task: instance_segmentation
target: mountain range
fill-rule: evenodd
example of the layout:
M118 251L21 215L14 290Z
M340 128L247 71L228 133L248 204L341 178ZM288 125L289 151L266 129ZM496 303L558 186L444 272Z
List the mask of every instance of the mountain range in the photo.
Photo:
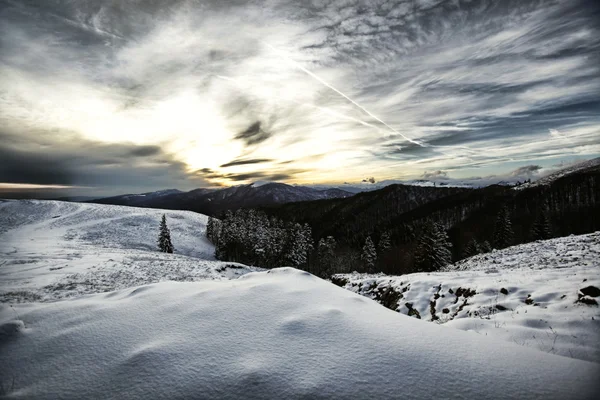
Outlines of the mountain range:
M211 189L201 188L186 192L173 189L137 194L129 194L87 201L92 203L168 209L187 210L213 216L220 216L224 211L242 208L249 208L297 202L350 197L353 193L334 188L321 190L303 186L294 186L281 183L255 183L247 185L242 185L220 189Z

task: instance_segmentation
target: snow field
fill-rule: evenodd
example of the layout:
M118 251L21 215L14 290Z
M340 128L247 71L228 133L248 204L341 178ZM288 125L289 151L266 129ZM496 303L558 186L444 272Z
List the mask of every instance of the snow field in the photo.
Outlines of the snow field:
M51 303L4 305L0 309L0 331L2 335L0 358L0 376L6 381L15 380L9 398L68 399L91 398L163 399L354 398L392 399L469 398L502 399L506 398L585 399L594 397L600 365L541 352L467 332L451 329L400 315L362 297L301 271L289 267L263 272L250 273L232 281L165 282Z
M239 264L216 261L213 256L214 248L205 238L206 216L186 211L157 210L131 207L50 201L0 201L0 301L9 302L47 301L141 285L166 280L189 281L204 279L231 279L248 272L259 270ZM160 217L165 213L175 248L175 254L158 253L156 242L158 237Z

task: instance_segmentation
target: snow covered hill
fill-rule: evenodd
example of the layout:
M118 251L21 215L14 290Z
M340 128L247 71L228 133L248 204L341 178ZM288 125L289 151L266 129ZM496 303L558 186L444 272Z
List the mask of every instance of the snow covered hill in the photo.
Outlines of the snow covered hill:
M562 335L565 328L578 339L565 348L560 335L551 348L524 348L497 338L428 323L389 310L370 300L301 271L286 267L267 271L212 259L213 246L204 239L206 216L187 212L50 201L0 201L0 301L0 381L0 397L23 399L121 398L126 399L206 399L355 398L362 399L497 398L592 399L596 394L600 364L576 359L597 360L598 347L588 320L598 321L597 308L584 304L570 305L579 280L587 276L587 284L598 287L597 260L598 244L598 233L565 242L566 256L574 266L552 269L556 274L514 266L511 274L462 264L463 271L408 277L412 280L402 295L415 297L413 308L425 316L432 286L441 283L435 309L441 320L443 306L460 316L446 323L489 320L463 317L464 312L482 310L470 304L486 304L503 286L509 291L505 301L492 303L496 310L511 308L516 326L537 330L543 336L549 328L537 319L561 317L565 320L551 327ZM158 253L155 248L159 219L165 212L177 254ZM372 287L398 287L393 277L364 277ZM551 307L564 291L569 298ZM528 293L525 306L516 302ZM470 330L494 329L489 325ZM462 290L448 291L460 283ZM503 260L500 252L489 255Z
M528 188L540 186L546 186L557 180L566 176L580 172L598 170L600 167L600 157L585 161L576 163L560 169L540 178L533 182L526 183L514 187L514 190L522 190Z
M0 308L0 332L3 338L0 356L0 376L11 385L9 392L13 398L61 399L104 398L141 399L336 399L420 399L443 398L497 399L516 398L565 399L590 399L595 396L600 365L545 353L490 339L483 336L422 322L390 311L369 300L301 271L284 268L266 272L250 273L236 280L216 282L165 282L71 300Z
M538 349L544 352L592 361L600 362L600 316L598 290L600 286L600 232L589 234L534 242L476 256L450 267L448 271L436 273L421 273L398 276L351 274L335 275L334 281L349 290L371 298L398 312L417 318Z
M4 201L0 201L0 301L16 302L27 301L44 301L135 286L165 280L228 279L259 269L213 260L214 247L205 238L206 216L186 211L169 211L117 206L48 201ZM176 254L158 253L156 246L160 218L164 212L167 216Z

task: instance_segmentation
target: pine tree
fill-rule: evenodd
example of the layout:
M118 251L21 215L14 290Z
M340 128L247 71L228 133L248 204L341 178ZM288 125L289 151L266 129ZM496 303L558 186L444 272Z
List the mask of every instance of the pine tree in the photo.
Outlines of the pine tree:
M415 266L417 270L427 272L440 270L442 268L451 263L452 258L451 249L451 245L449 242L448 237L444 229L439 225L432 223L427 223L419 239L415 256Z
M487 253L491 251L492 251L492 249L490 243L486 240L479 245L479 249L481 253Z
M533 240L544 240L548 239L552 237L552 230L550 221L546 210L542 209L538 214L532 226L531 236Z
M208 219L206 226L206 233L207 239L213 243L213 245L215 241L214 234L214 222L215 222L214 218L209 216Z
M512 225L509 211L507 207L502 207L497 216L495 227L494 238L494 244L496 248L501 249L510 246L513 242L514 238L514 234L512 229Z
M472 238L467 244L463 251L463 258L466 258L471 257L480 253L481 252L479 243L477 242L475 238Z
M365 241L365 243L362 249L361 258L365 265L367 272L374 272L374 269L377 257L376 249L370 236L368 236Z
M333 236L329 236L326 238L321 238L318 244L317 251L319 270L317 274L322 277L326 277L332 273L335 269L336 265L335 251L336 247L336 242Z
M170 232L166 222L166 216L167 215L163 214L160 225L160 230L158 242L158 246L160 251L166 253L173 253L174 249L173 245L171 241Z
M391 247L391 235L389 231L385 231L381 236L378 245L378 253L379 257L380 257L388 251Z

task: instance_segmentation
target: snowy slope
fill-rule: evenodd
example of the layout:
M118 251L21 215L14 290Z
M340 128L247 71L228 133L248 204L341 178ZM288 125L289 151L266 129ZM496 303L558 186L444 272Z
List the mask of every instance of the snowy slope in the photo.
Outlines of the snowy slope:
M476 256L454 266L452 270L436 273L422 273L397 276L354 274L335 275L334 281L352 291L374 299L394 310L421 319L538 349L545 352L592 361L600 362L600 312L598 305L586 304L581 300L600 303L600 297L583 296L581 290L590 287L600 288L600 231L589 235L573 236L530 243Z
M7 382L15 381L10 392L13 398L61 399L104 398L143 399L298 399L302 398L415 399L448 398L495 399L516 398L565 399L591 399L596 394L600 365L545 353L399 315L369 300L298 270L283 268L271 271L247 274L236 280L182 283L167 282L58 302L5 306L0 309L0 329L3 339L0 355L0 376Z
M169 211L117 206L49 201L0 201L0 301L44 301L135 286L163 280L188 280L233 278L256 269L232 263L223 263L213 259L214 248L205 238L206 216L186 211ZM167 216L167 222L170 227L176 254L159 253L156 249L159 221L164 212Z
M559 170L551 173L532 182L519 185L514 187L514 190L521 190L532 187L549 185L553 182L559 179L568 175L582 171L587 170L597 169L600 165L600 157L582 162L575 163Z

